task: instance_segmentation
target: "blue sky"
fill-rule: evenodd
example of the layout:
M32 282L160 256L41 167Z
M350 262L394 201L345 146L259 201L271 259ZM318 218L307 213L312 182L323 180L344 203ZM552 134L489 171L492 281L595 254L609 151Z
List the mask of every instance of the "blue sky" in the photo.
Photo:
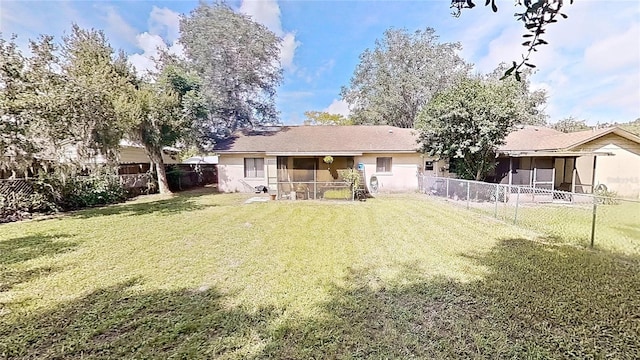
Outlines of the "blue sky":
M462 43L462 57L475 65L474 71L489 72L501 62L519 59L522 50L522 25L513 19L513 0L499 1L499 12L495 15L489 8L479 6L456 19L450 16L449 1L316 1L236 0L228 3L236 10L248 14L284 39L281 56L285 80L279 89L277 103L283 123L302 123L304 112L310 110L327 111L346 114L349 110L339 97L340 87L348 85L361 53L375 42L388 27L405 28L411 31L428 27L434 28L442 41ZM578 0L565 8L569 18L549 27L546 39L550 44L537 53L532 61L538 65L538 71L532 79L534 88L545 88L549 95L547 110L552 122L571 116L586 120L590 125L599 122L625 122L640 117L640 2L635 0ZM114 48L123 48L130 56L130 61L139 69L147 68L159 45L178 53L182 50L177 42L179 16L197 7L198 1L125 1L103 2L75 1L1 1L0 6L0 30L5 38L14 33L18 35L18 42L26 49L27 40L44 33L59 37L69 31L72 21L80 25L104 30Z

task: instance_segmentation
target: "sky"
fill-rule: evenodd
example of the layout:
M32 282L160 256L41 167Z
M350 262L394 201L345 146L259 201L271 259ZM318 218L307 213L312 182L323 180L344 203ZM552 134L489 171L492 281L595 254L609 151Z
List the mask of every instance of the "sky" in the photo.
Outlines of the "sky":
M340 88L348 85L359 60L359 55L367 48L372 49L387 28L402 28L412 31L432 27L442 42L460 42L462 46L461 57L474 65L473 72L489 73L501 63L519 60L525 49L522 45L523 25L514 19L514 0L498 0L499 12L494 13L479 0L475 9L463 12L460 18L451 17L448 0L403 1L239 0L227 2L234 9L250 16L267 27L282 39L280 60L284 73L283 82L278 89L277 102L281 122L285 124L302 124L305 111L324 111L348 115L348 105L340 99ZM550 123L570 116L586 120L589 125L608 122L628 122L640 117L640 0L577 0L571 5L566 5L563 12L569 16L548 27L546 39L550 44L541 48L531 59L537 66L537 72L532 78L532 89L546 89L549 97L546 108ZM35 39L41 34L53 35L59 40L76 22L80 27L102 29L114 48L126 50L130 62L140 71L151 67L159 46L179 55L183 51L179 43L179 19L199 5L197 1L4 1L0 2L0 31L5 39L15 33L20 47L26 50L29 39Z

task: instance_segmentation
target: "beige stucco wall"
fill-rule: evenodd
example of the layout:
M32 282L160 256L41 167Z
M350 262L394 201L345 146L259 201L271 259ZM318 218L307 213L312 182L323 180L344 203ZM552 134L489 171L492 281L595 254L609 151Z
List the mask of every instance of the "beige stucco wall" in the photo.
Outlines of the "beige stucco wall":
M621 196L637 199L640 199L640 144L631 141L614 134L609 134L581 146L577 149L584 151L588 151L609 152L615 154L614 156L597 156L596 165L595 184L605 184L609 190L613 190Z
M593 160L594 156L582 156L576 158L575 166L576 170L576 177L575 181L576 185L575 190L576 193L592 193L593 189L592 185L593 173Z
M397 192L418 191L418 181L417 176L419 169L424 169L424 162L428 160L416 153L414 154L366 154L354 157L354 168L361 162L365 165L366 184L370 184L371 176L375 175L378 179L379 187L378 192ZM248 154L236 155L224 154L219 157L218 171L219 183L219 190L223 192L251 192L255 186L262 185L268 186L268 178L271 168L276 169L272 166L268 166L269 160L275 165L276 157L266 157L262 154ZM244 178L244 158L260 157L265 159L265 176L261 178ZM388 173L376 173L376 157L392 157L392 171ZM332 181L333 178L328 170L328 165L319 160L318 181ZM337 168L342 168L346 166L346 158L336 160L332 167ZM434 163L434 172L427 172L434 176L443 163ZM292 167L293 158L289 157L288 168Z
M119 151L119 164L142 163L149 163L150 161L149 157L148 157L144 148L136 147L122 147ZM168 155L163 153L163 160L165 164L174 164L179 163L176 156L175 159Z
M417 191L418 187L418 171L424 167L424 159L416 152L411 154L363 154L363 156L355 157L355 166L357 167L359 163L363 163L365 167L366 184L369 186L372 176L376 176L378 180L378 192L398 192ZM380 173L376 172L377 157L392 157L392 171L389 173ZM439 166L436 163L435 167Z
M269 159L275 161L274 157L267 157L261 154L228 155L226 154L219 157L218 172L218 183L219 191L224 192L253 192L255 186L263 185L268 186L268 167L267 164ZM260 178L244 178L244 158L265 158L265 167L264 176Z
M121 146L118 152L118 163L121 164L150 163L151 161L149 157L148 157L144 148L135 146ZM74 161L78 159L77 147L73 145L69 145L64 148L64 152L61 158L61 162L72 160ZM174 164L179 163L178 158L173 158L169 155L163 153L163 160L165 164ZM102 164L106 162L106 160L102 155L98 155L91 160L92 163Z

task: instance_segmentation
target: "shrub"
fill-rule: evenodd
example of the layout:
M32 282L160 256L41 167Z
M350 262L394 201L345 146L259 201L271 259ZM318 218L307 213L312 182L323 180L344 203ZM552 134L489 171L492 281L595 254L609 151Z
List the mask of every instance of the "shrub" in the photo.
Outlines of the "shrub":
M36 191L44 195L47 200L56 205L57 210L70 210L101 205L105 205L120 202L126 200L126 193L121 184L118 176L107 174L92 174L88 176L72 176L68 177L61 173L42 174L35 182Z
M42 212L48 212L54 208L51 203L47 201L43 194L35 193L14 192L6 195L0 194L0 223L12 222L30 218L33 213Z

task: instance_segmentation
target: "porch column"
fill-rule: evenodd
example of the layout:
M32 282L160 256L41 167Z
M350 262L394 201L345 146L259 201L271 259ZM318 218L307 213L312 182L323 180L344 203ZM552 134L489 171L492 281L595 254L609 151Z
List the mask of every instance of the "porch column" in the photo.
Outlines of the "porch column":
M511 157L509 157L509 168L508 183L511 188L512 182L513 164L513 158Z
M591 193L593 194L595 189L596 169L596 164L597 156L594 155L593 158L593 167L592 176Z
M576 180L577 174L577 170L576 165L577 161L577 157L573 157L572 176L572 184L571 186L572 192L576 193L575 192Z

